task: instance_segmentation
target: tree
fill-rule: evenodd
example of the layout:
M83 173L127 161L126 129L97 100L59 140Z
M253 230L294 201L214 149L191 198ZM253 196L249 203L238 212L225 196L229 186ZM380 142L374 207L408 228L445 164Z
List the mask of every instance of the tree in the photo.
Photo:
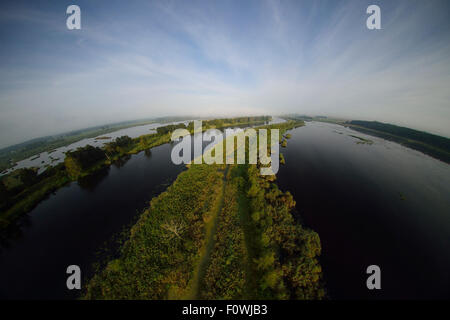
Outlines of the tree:
M161 227L167 231L170 231L167 235L168 238L171 239L175 237L175 236L179 238L180 240L182 234L185 229L185 223L180 220L174 220L174 219L162 224Z
M78 148L74 151L68 151L65 158L64 163L68 174L71 178L76 179L85 171L94 165L106 159L105 152L100 148L87 145L88 146Z

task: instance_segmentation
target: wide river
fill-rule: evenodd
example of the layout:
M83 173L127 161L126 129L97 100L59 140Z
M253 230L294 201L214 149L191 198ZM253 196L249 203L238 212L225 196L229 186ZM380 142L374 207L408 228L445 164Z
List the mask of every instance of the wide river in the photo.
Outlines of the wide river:
M382 139L365 135L341 126L327 123L307 122L305 126L291 131L292 137L288 142L287 148L281 148L286 160L286 165L279 167L278 184L282 190L290 190L297 203L296 207L305 224L319 233L322 244L322 264L329 295L334 299L361 298L450 298L450 166L421 153ZM378 265L381 270L381 290L368 290L366 284L367 277L366 270L369 265ZM350 135L371 139L373 144L357 144L358 140Z
M319 233L323 250L321 259L328 291L331 298L450 298L450 169L448 165L417 152L378 138L370 137L334 124L309 122L305 126L291 131L292 136L286 148L281 148L287 163L279 168L278 183L281 189L291 191L297 202L297 209L305 224ZM70 299L78 297L79 292L66 290L66 267L73 264L80 265L84 282L92 273L92 263L105 256L101 248L110 248L105 254L115 254L115 236L135 221L150 199L164 190L185 167L173 165L170 156L172 144L166 144L152 149L150 154L142 152L79 183L74 182L51 195L27 215L19 234L0 249L0 298L47 298ZM373 264L380 266L382 290L373 292L366 289L366 267ZM357 144L359 140L349 135L365 137L373 141L373 145Z

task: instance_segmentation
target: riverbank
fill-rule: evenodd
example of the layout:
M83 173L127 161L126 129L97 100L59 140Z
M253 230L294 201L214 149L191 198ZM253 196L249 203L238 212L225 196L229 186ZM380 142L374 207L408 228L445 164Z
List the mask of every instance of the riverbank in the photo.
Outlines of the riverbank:
M335 124L350 128L356 131L369 135L398 143L404 146L421 152L434 158L444 162L450 165L450 139L445 137L432 134L425 132L376 121L351 120L343 119L337 119L320 116L313 117L303 116L290 116L286 118L308 121L312 121ZM366 141L361 140L361 143L366 144L371 144L370 140ZM360 139L360 137L356 137L355 138Z

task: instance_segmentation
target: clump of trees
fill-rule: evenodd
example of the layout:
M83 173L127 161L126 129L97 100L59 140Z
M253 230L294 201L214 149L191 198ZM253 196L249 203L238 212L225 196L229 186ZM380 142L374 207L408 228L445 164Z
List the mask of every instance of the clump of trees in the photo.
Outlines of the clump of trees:
M76 179L85 173L87 170L105 160L106 160L106 156L104 150L99 148L88 145L87 146L78 148L74 151L68 151L65 158L64 163L68 174L72 179Z
M156 129L158 134L164 134L175 131L177 129L185 129L187 128L185 124L183 123L179 123L181 124L171 125L170 125L159 127Z
M106 153L106 155L109 159L115 155L124 155L132 145L134 140L130 138L131 137L125 135L117 138L113 141L105 144L104 149Z
M16 196L23 192L24 190L33 185L39 181L36 168L22 168L16 170L9 174L1 177L0 184L0 210L5 210L12 206L14 199L15 201Z
M264 298L289 299L322 299L325 294L321 279L322 271L318 259L321 249L319 236L313 231L302 227L292 216L291 211L295 206L295 202L290 192L282 193L275 184L268 181L269 177L260 176L256 165L248 165L247 178L247 196L250 202L250 213L258 239L256 251L255 267L259 280L260 295Z

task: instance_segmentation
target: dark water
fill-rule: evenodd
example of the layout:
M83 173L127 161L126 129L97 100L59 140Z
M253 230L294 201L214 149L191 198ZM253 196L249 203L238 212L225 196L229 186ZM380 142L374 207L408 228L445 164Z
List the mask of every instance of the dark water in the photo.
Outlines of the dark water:
M183 165L175 166L170 159L171 144L166 144L152 149L150 155L144 152L134 155L80 183L75 182L59 190L30 212L26 220L27 224L22 229L22 234L19 238L11 240L8 248L2 248L0 254L0 298L19 299L75 298L80 294L78 290L69 291L66 287L66 267L73 264L80 266L82 273L82 280L86 280L92 271L92 263L99 259L98 252L107 240L111 239L126 226L134 222L153 196L163 191L176 177L184 169ZM115 246L109 242L108 247Z
M293 194L304 223L319 233L323 248L321 260L330 297L336 299L359 298L405 299L428 298L450 298L450 166L420 153L381 139L365 135L343 127L331 124L309 122L306 126L293 130L287 148L281 148L287 163L279 168L278 183L281 189L288 190ZM373 263L381 268L381 290L368 290L366 286L366 268ZM370 139L375 143L371 145L360 144L350 134Z

